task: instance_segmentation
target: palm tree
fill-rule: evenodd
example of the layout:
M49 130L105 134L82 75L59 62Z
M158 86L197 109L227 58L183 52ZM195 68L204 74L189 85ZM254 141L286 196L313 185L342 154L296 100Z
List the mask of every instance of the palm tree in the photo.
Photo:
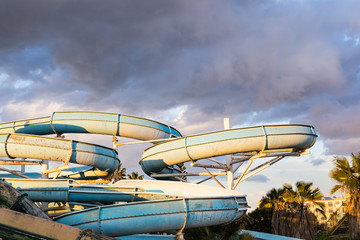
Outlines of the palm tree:
M186 165L185 167L184 163L178 163L177 165L180 169L182 174L183 173L188 173L186 170ZM186 176L182 176L181 179L182 179L186 182L187 181L187 177Z
M254 211L248 213L241 218L240 221L244 223L244 226L246 230L250 230L255 231L267 233L272 233L272 221L273 212L274 212L273 208L261 208L257 207Z
M324 215L324 210L323 212L324 204L315 201L323 197L318 188L314 189L311 189L313 183L297 182L296 185L296 189L293 189L291 185L285 183L282 189L271 189L260 201L259 208L272 208L273 212L271 222L272 233L276 234L308 239L314 239L315 235L315 228L317 224L317 220L315 216L308 208L304 202L313 202L316 207L316 209Z
M184 236L186 240L242 240L251 240L255 239L253 236L245 232L241 232L242 229L244 229L244 223L239 219L231 223L226 225L219 225L211 226L196 228L189 228L191 229L186 228L184 231Z
M338 157L334 159L335 168L330 172L330 177L338 183L331 189L331 195L339 190L347 195L347 206L345 210L348 215L349 219L349 229L351 238L360 238L360 154L359 152L356 157L353 153L351 160L348 160L344 157Z
M265 208L272 209L271 226L271 232L275 234L282 235L286 235L286 229L288 228L285 221L282 221L283 216L285 213L285 203L282 196L285 190L284 187L282 190L281 188L277 189L273 188L260 200L260 203L259 208L261 209Z
M130 179L136 179L143 180L144 176L145 175L139 175L139 173L137 172L132 172L132 173L127 175L127 178Z
M118 167L113 174L110 179L111 180L114 182L116 182L120 180L126 179L126 168L122 168L122 164L120 162Z
M295 184L296 188L297 189L293 189L291 185L287 184L283 185L285 190L282 196L285 202L287 215L287 220L289 224L289 231L287 235L292 237L308 239L315 239L315 231L318 224L317 219L313 212L311 212L306 203L311 202L315 207L315 211L319 212L325 216L324 209L324 204L316 201L322 199L323 195L318 188L312 189L313 183L308 183L300 181Z

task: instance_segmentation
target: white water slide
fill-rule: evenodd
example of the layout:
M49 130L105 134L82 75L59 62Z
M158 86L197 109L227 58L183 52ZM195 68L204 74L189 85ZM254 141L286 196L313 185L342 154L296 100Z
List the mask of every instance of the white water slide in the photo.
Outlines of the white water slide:
M232 129L185 137L172 127L152 120L117 114L86 112L55 112L51 116L40 118L4 123L0 124L0 157L36 159L64 162L64 167L46 171L50 178L59 178L58 180L12 179L7 175L5 181L29 196L33 201L48 202L101 202L105 203L124 202L124 203L93 207L81 211L71 212L55 218L56 221L80 228L90 228L99 233L110 236L120 236L152 232L180 232L185 228L206 226L229 223L243 215L247 207L245 196L237 191L202 185L180 182L145 180L141 181L123 180L113 184L79 184L76 180L107 178L118 168L120 162L116 150L101 146L77 141L39 136L53 134L59 136L64 133L87 133L104 134L136 139L144 141L154 141L155 145L145 150L139 163L146 174L159 179L176 179L176 174L181 174L174 165L190 161L195 165L198 160L217 156L240 153L252 157L269 152L291 152L299 155L314 144L316 137L313 127L304 125L286 125L266 126ZM67 169L67 163L75 163L88 166L84 169ZM23 174L27 178L40 177L41 173ZM63 179L70 178L75 180Z

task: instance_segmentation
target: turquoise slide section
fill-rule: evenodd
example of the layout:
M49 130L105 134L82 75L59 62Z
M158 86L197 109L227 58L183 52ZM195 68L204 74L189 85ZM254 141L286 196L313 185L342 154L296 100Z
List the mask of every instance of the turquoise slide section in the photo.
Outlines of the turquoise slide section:
M147 180L125 180L112 184L79 184L71 180L50 180L40 179L36 180L24 179L4 179L4 181L24 194L28 195L33 201L45 202L49 201L86 203L90 202L101 202L109 205L92 207L84 210L61 215L55 218L57 222L83 229L90 228L96 232L111 236L121 236L147 232L162 231L166 232L181 229L229 223L242 216L247 211L247 203L244 195L236 191L208 186L188 183ZM128 202L121 204L110 204L115 202Z
M0 157L19 158L28 158L55 161L60 161L66 163L74 163L92 167L91 170L84 171L83 175L77 178L90 179L105 178L112 174L117 168L120 162L116 150L98 145L86 143L78 141L55 138L44 137L22 134L12 134L0 134ZM76 178L75 174L72 178Z
M141 140L152 140L173 137L180 137L181 133L174 128L159 122L143 118L119 114L110 113L88 112L55 112L50 116L25 120L14 121L0 124L0 133L20 133L40 135L71 133L89 133L110 135L131 138Z
M195 161L201 159L230 154L256 151L290 149L294 151L303 151L311 147L315 142L317 136L312 126L293 124L285 125L272 125L232 129L219 131L179 138L155 145L145 150L140 161L140 164L144 172L149 175L163 173L171 173L173 170L169 166L189 161Z

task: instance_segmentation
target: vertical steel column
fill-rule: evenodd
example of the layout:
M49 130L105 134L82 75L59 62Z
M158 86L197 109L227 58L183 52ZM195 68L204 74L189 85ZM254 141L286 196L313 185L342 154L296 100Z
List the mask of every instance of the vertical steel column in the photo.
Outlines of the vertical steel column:
M49 168L49 161L47 160L42 160L41 164L42 174L42 179L48 179L48 174L46 173Z
M226 160L227 170L227 189L232 189L233 187L233 178L234 180L233 168L231 164L232 158L232 156L230 155L226 155ZM224 118L224 129L230 129L230 119L228 118Z
M20 167L21 165L21 170L20 171L21 173L25 173L25 164L21 164ZM21 158L21 161L25 161L25 158Z

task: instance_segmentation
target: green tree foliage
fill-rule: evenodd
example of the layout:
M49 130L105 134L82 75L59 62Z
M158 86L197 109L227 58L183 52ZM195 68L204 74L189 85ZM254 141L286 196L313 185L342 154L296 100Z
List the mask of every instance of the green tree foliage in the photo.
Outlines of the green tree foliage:
M126 179L126 168L123 168L121 162L118 167L113 174L114 175L112 175L110 180L113 180L111 181L116 182L120 180Z
M186 170L186 165L185 167L184 163L178 163L177 165L180 169L182 173L188 173ZM187 177L186 176L182 176L181 179L184 179L182 180L187 181Z
M272 209L271 226L271 232L275 234L284 235L286 235L288 226L287 227L287 222L283 221L282 222L283 216L286 212L285 202L282 196L284 195L285 189L278 189L272 188L260 201L260 208L265 208Z
M115 182L126 179L136 179L143 180L144 176L145 175L141 175L137 172L132 172L129 174L126 173L126 168L123 168L121 162L118 167L115 171L110 180L113 180L111 181Z
M249 213L244 217L240 220L244 222L243 223L245 227L245 229L255 231L269 233L271 233L271 222L274 209L272 208L256 208L255 210Z
M136 179L143 180L144 176L145 175L139 175L139 173L137 172L132 172L132 173L127 175L127 178L130 179Z
M347 194L347 206L345 210L348 215L349 219L349 229L351 238L360 238L360 152L357 156L352 153L351 160L349 160L344 157L338 157L334 159L334 169L332 169L330 173L330 177L335 180L337 184L331 189L331 194L340 191Z
M316 207L315 210L319 212L325 216L323 209L325 204L315 201L323 198L323 194L320 192L319 188L312 189L313 183L298 182L294 185L297 187L293 189L291 185L285 184L284 187L285 190L282 196L285 202L287 218L286 219L289 225L289 231L288 236L297 237L295 238L314 239L315 235L316 228L318 224L316 217L309 209L305 203L305 201L311 202Z
M295 183L295 188L288 184L284 184L283 189L272 189L261 199L259 207L272 209L273 213L272 212L271 223L272 233L282 235L306 239L315 239L315 231L318 224L317 220L314 214L310 211L304 201L312 202L317 207L316 210L323 214L324 205L315 201L322 198L323 196L320 192L319 188L312 189L312 183L300 182Z
M253 236L247 233L241 234L239 234L239 231L243 229L244 227L241 220L239 219L230 224L205 227L189 229L185 229L184 234L185 239L188 240L251 240L255 239Z

